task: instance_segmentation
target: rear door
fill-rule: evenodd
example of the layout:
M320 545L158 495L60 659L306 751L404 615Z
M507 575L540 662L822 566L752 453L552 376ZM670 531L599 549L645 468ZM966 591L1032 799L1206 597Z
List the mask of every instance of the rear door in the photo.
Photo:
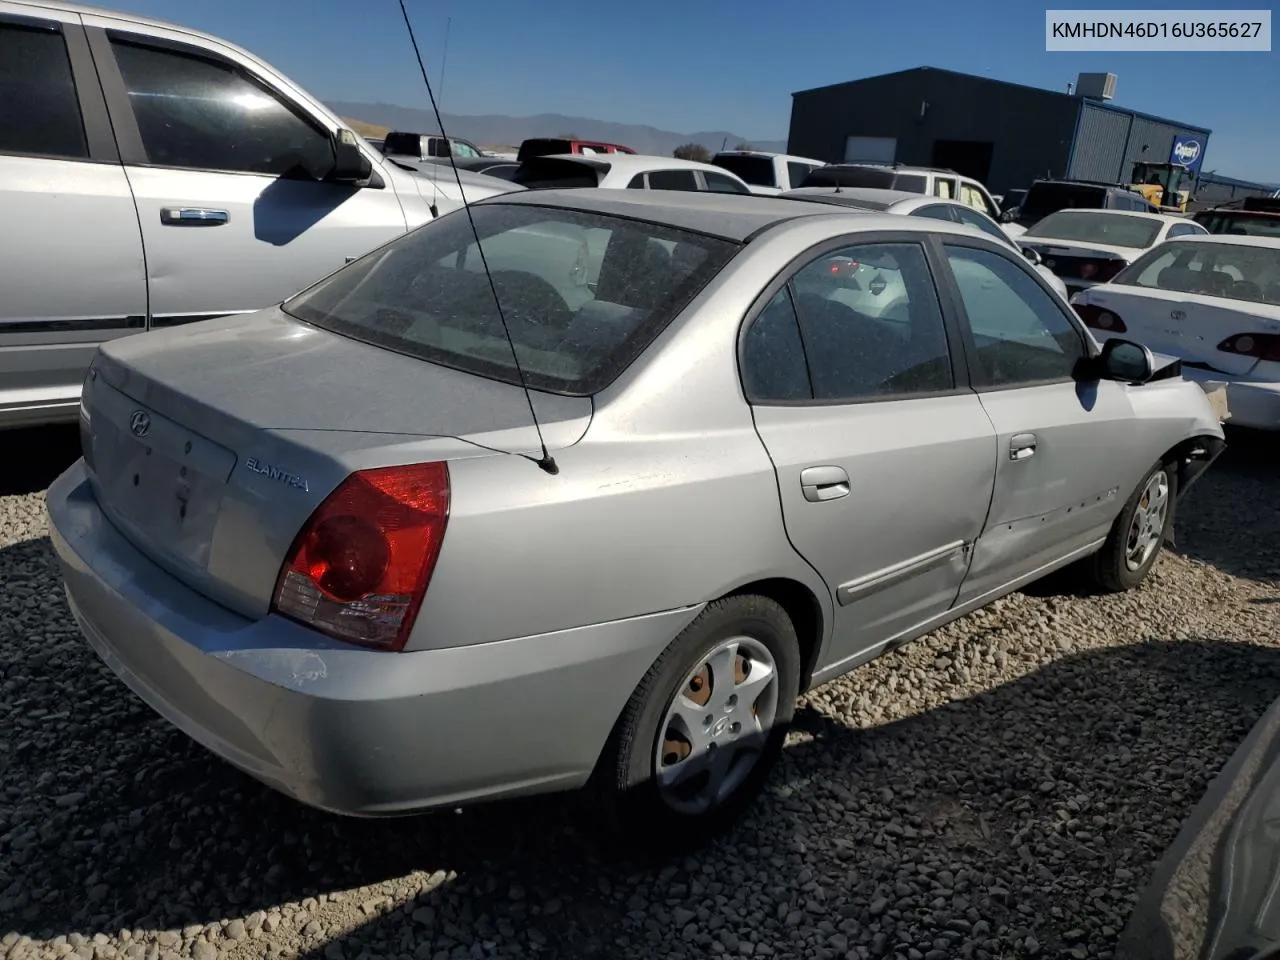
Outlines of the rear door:
M41 8L40 17L28 16L32 8L0 1L0 157L0 261L5 279L0 297L0 426L74 417L81 385L90 359L101 341L143 329L147 307L143 252L134 203L120 162L82 27L76 14Z
M962 603L984 595L1017 578L1031 575L1103 536L1145 466L1137 425L1125 386L1109 381L1079 383L1074 376L1081 358L1088 354L1087 334L1063 302L1016 252L975 238L947 237L941 244L954 297L964 316L964 334L973 386L997 436L997 463L990 515L959 598Z
M256 309L273 304L407 229L406 218L393 188L376 175L379 164L370 150L376 176L369 187L319 182L302 171L325 171L333 160L326 121L282 82L239 53L210 40L194 46L189 35L86 14L85 23L137 208L146 254L151 326L159 326Z
M742 348L744 386L758 432L775 465L784 519L792 543L829 585L836 609L832 661L848 667L887 641L946 611L953 602L986 517L996 466L995 434L978 398L967 386L953 327L944 318L921 233L864 234L814 249L801 266L775 280L746 324ZM905 323L879 319L850 304L864 303L865 271L845 269L850 262L870 266L903 294Z

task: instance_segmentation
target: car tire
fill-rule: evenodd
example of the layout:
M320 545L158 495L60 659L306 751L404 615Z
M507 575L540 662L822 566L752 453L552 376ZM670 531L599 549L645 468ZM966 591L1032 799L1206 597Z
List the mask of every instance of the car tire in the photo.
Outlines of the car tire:
M1147 472L1116 518L1103 546L1092 558L1091 579L1104 592L1117 593L1133 589L1145 578L1156 560L1171 531L1177 488L1177 474L1173 463L1159 462Z
M668 646L640 682L620 716L598 766L596 780L609 830L629 845L655 854L695 849L725 831L755 799L780 753L795 710L801 666L797 635L792 621L779 603L759 595L737 595L712 602Z

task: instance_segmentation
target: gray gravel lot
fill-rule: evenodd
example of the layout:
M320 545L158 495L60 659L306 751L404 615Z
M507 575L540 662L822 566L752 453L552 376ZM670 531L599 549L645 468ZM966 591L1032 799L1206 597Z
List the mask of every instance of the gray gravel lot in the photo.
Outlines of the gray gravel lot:
M667 863L626 863L578 830L581 800L554 798L397 821L346 821L301 808L225 766L151 714L85 649L67 612L45 532L41 488L74 448L74 438L48 433L23 439L28 477L8 476L0 508L0 957L217 958L296 956L336 958L635 957L947 958L1106 957L1157 858L1216 770L1280 689L1280 505L1275 494L1280 462L1265 441L1239 442L1195 490L1180 517L1178 551L1163 558L1142 590L1120 597L1077 596L1063 577L1005 600L810 695L769 794L737 832L695 856Z

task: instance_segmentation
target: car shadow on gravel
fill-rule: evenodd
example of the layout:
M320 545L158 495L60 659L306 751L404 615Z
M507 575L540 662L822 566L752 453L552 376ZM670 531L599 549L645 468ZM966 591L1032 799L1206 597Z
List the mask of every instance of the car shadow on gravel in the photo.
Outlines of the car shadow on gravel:
M288 953L332 959L490 955L499 944L564 957L666 956L677 939L699 956L730 926L758 954L787 952L795 924L830 925L821 934L854 943L907 942L991 940L991 956L1035 931L1051 956L1059 946L1044 928L1097 930L1098 911L1118 930L1133 894L1218 765L1280 691L1280 650L1211 639L1147 643L1069 656L987 692L906 718L893 720L864 705L861 728L831 718L851 687L832 684L810 695L769 791L732 834L693 856L658 863L627 860L588 831L584 797L551 797L400 820L352 821L303 808L235 771L190 742L131 695L85 647L56 592L56 566L45 539L0 550L0 579L17 600L17 616L0 624L0 926L31 937L171 931L160 945L187 950L202 924L228 956L265 956L267 943L289 943Z
M81 456L78 424L60 424L55 426L0 431L0 496L22 495L43 491L60 474Z

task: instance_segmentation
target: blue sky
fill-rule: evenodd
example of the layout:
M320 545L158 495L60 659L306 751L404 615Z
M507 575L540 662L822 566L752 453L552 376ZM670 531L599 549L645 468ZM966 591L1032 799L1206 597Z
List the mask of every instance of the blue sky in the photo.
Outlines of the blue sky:
M1044 5L1011 0L915 0L893 3L790 4L760 0L652 0L623 3L595 0L406 0L433 82L438 78L447 21L451 21L442 108L451 113L529 115L547 112L645 124L679 132L725 129L749 139L786 139L792 91L927 64L1061 91L1081 70L1117 73L1116 103L1213 130L1203 170L1280 183L1280 53L1046 53L1044 49ZM102 0L105 4L213 32L255 52L322 99L384 102L425 107L426 99L396 0ZM1165 3L1159 9L1238 9L1247 4ZM1107 10L1138 5L1054 2L1054 8Z

